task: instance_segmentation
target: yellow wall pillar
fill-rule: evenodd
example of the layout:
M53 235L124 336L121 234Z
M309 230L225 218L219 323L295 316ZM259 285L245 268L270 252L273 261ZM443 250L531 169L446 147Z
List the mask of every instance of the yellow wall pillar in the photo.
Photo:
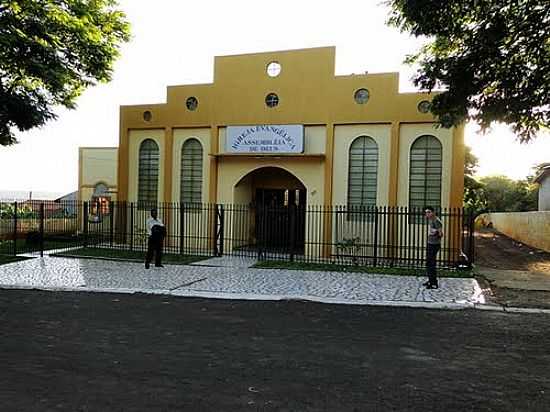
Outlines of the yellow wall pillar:
M398 192L399 161L399 142L400 126L399 122L392 122L391 129L390 154L390 170L389 174L388 197L388 206L392 207L397 206Z
M122 234L127 232L127 211L126 207L120 207L120 201L125 205L128 200L129 172L129 129L125 126L124 111L122 107L120 109L119 131L120 135L118 153L117 182L117 201L119 208L116 214L116 222L117 242L124 242L125 240Z
M164 202L169 203L172 201L172 188L173 180L172 175L173 153L173 145L174 141L173 134L173 129L170 127L165 127L164 132L164 139L165 143L164 148L164 195L163 193ZM162 208L164 213L164 222L169 234L171 233L172 209L170 208Z
M164 151L165 149L164 158L164 195L163 193L164 202L172 202L171 194L172 196L172 174L173 152L173 129L170 127L165 127L165 142Z
M211 125L211 152L209 158L210 169L209 178L209 186L208 203L216 203L217 201L218 165L218 159L215 155L219 154L219 140L218 136L219 132L217 125Z
M325 208L330 208L332 205L332 182L333 172L334 150L334 124L328 124L326 128L326 140L325 153L324 174L325 190L323 203ZM332 213L325 213L324 226L324 240L325 246L323 250L323 256L328 258L331 254L332 234Z
M388 191L388 205L391 209L397 207L398 203L399 162L399 152L400 130L400 122L392 122L391 128L390 147L390 167ZM396 214L392 213L388 222L387 231L388 245L391 245L388 251L388 256L393 257L396 250L395 246L398 240L398 228Z
M118 195L117 199L120 201L128 201L128 192L129 180L128 176L129 172L129 133L127 128L123 126L122 113L121 109L120 132L120 138L118 154L118 165L117 178L118 182L117 187L118 191Z
M453 155L452 160L449 207L452 208L463 208L464 184L464 180L463 176L465 158L464 139L464 124L454 128L452 136L453 140L452 151ZM458 259L458 251L462 249L463 245L461 245L463 220L468 218L460 213L456 215L452 212L454 217L457 221L450 222L450 229L449 238L455 254L452 258ZM459 216L464 216L461 220Z
M462 124L453 129L453 145L452 152L453 154L450 190L450 199L449 206L452 208L460 208L463 206L464 184L464 179L463 175L465 158L464 139L464 124Z

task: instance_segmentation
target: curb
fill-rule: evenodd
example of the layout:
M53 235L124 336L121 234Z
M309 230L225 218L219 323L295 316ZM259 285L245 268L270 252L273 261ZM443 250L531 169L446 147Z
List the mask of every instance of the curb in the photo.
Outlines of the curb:
M480 310L488 311L507 312L513 313L550 314L550 309L534 308L512 307L501 305L478 304L474 304L474 308Z
M365 306L407 307L414 308L452 310L464 310L469 309L485 311L538 314L550 314L550 309L525 308L517 307L507 307L499 305L492 305L467 302L429 302L407 301L369 300L351 300L313 296L274 295L266 294L249 294L225 292L193 291L181 291L165 289L141 289L119 288L98 288L51 286L11 285L0 285L0 289L19 290L37 290L55 292L74 292L97 293L126 294L139 294L162 295L178 297L188 297L212 299L241 300L280 301L302 301L320 303Z

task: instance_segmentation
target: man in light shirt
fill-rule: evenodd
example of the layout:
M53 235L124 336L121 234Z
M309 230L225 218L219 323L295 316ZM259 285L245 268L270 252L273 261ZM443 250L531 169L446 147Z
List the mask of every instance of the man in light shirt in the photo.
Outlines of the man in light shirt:
M161 220L157 218L157 209L151 209L151 216L146 220L146 225L148 236L148 247L145 260L145 268L148 269L153 258L153 253L155 256L155 267L164 267L161 263L162 255L163 240L166 232L164 225Z
M441 239L443 235L442 227L443 227L441 220L437 216L433 207L427 206L425 209L425 215L428 221L428 232L426 258L426 265L428 280L424 285L427 289L438 289L438 284L436 268L436 258L441 246Z

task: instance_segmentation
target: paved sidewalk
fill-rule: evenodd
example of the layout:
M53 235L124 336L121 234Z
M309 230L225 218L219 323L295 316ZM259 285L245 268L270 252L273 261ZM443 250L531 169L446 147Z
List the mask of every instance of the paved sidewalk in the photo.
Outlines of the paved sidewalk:
M475 279L440 279L440 290L426 290L422 285L424 278L409 276L393 276L358 273L324 272L249 268L255 260L218 258L203 261L198 265L167 265L163 268L144 269L143 264L92 259L80 259L53 257L43 257L0 266L0 287L29 287L34 288L92 291L157 293L170 295L236 299L280 300L285 299L299 299L323 302L351 304L384 304L388 305L457 308L470 307L485 302L481 289Z

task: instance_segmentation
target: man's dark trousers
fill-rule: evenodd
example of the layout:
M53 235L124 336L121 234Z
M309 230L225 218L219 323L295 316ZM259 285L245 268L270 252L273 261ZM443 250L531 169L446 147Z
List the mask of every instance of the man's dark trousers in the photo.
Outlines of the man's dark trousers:
M428 279L430 284L435 285L437 284L436 263L436 256L440 249L440 244L435 244L429 243L427 244L426 267Z
M161 266L163 240L162 237L156 236L149 236L148 241L148 248L146 256L146 265L148 266L151 262L153 258L153 253L155 256L155 266Z

